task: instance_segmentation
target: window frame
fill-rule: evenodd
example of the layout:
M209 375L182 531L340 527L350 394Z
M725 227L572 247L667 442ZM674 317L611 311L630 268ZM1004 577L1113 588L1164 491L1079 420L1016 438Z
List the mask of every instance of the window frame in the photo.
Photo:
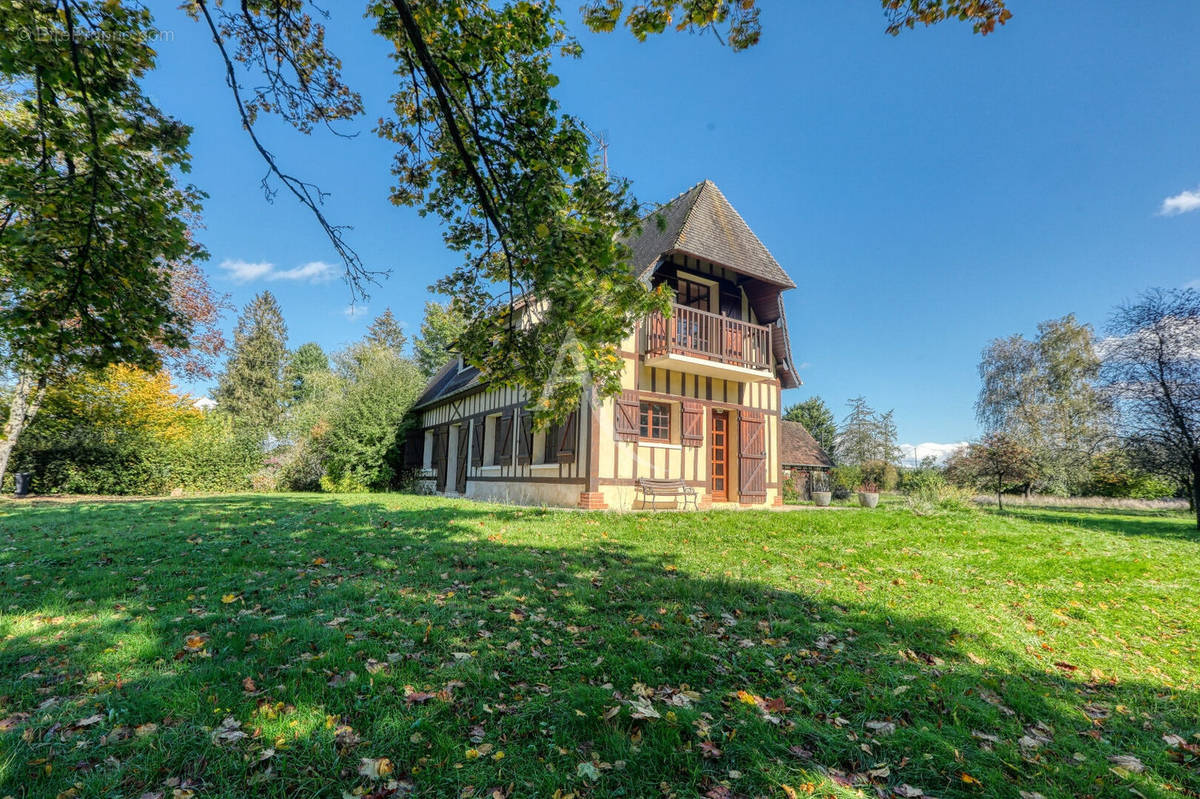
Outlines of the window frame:
M639 400L638 429L639 440L648 442L663 443L672 443L673 424L674 410L671 403L657 400ZM654 424L654 408L660 409L665 418L665 427ZM661 429L665 435L659 436L654 434Z

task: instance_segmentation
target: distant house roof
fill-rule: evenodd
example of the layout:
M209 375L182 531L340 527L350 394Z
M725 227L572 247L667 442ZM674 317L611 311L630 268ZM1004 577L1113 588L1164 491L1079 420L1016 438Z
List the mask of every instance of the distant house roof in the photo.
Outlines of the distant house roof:
M643 218L641 234L621 240L633 251L633 268L640 278L650 274L662 254L674 252L691 255L712 262L783 288L794 288L795 284L714 183L705 179Z
M811 466L828 468L834 465L829 456L801 423L787 420L780 420L781 446L780 462L785 468Z

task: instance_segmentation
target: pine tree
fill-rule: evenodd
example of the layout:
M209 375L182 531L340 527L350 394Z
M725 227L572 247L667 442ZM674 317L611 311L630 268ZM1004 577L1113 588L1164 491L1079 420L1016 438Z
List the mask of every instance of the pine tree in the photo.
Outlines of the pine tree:
M443 304L429 300L425 305L425 316L422 322L419 335L414 339L414 350L417 361L425 377L431 376L450 360L455 343L465 327L465 320L452 303Z
M396 355L403 357L404 350L407 344L407 338L390 308L386 308L384 312L373 321L369 327L365 340L369 345L386 347L394 351Z
M285 380L286 348L286 326L276 299L269 291L264 291L245 307L235 329L233 348L224 371L218 378L218 385L214 395L221 410L231 415L239 427L265 433L271 431L279 421L290 392Z
M288 359L285 378L289 389L291 402L298 402L307 398L312 392L314 375L330 371L329 358L321 347L312 341L302 345L290 354Z

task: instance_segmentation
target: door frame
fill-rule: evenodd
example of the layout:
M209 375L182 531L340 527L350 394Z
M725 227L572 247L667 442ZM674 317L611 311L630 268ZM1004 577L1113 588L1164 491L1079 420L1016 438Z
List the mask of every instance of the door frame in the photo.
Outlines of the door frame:
M709 445L708 449L709 461L709 492L711 501L727 502L731 501L730 492L730 426L731 414L728 409L711 408L710 412L709 427ZM716 421L719 417L724 419L723 472L724 489L719 494L713 486L715 478L713 467L715 463L716 437Z

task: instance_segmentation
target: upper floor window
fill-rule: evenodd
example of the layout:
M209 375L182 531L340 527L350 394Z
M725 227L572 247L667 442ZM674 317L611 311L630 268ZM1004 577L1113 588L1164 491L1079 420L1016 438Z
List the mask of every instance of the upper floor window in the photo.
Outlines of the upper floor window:
M658 441L670 441L670 431L671 407L668 403L642 401L640 405L639 414L639 434L641 438Z
M678 304L687 307L694 308L704 311L709 311L711 307L710 299L712 287L706 284L678 278L677 299Z

